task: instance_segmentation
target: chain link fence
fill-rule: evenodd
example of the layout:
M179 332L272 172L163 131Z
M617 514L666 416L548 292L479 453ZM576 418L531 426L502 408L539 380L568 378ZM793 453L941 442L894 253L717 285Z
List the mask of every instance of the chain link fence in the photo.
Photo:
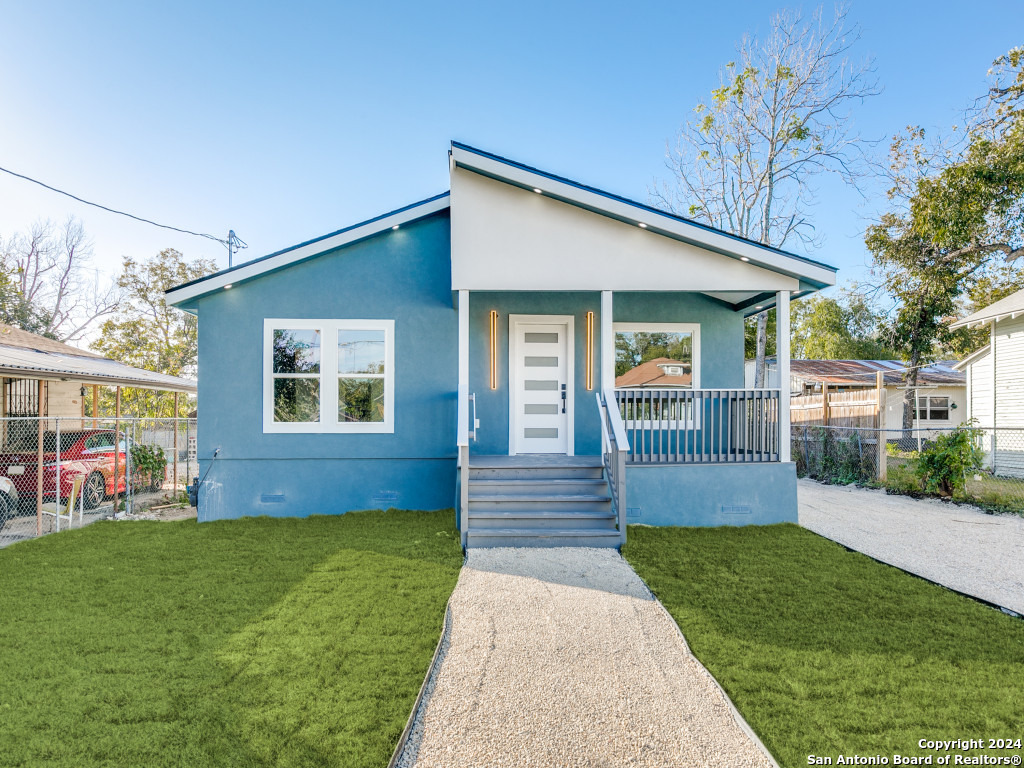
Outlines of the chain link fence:
M845 427L793 425L792 430L792 455L797 467L798 476L811 478L828 483L855 483L882 486L896 492L918 495L924 494L924 483L919 472L922 454L927 452L940 435L952 433L957 428L893 430L883 430ZM957 493L956 499L972 502L994 510L1024 513L1024 429L1008 428L974 428L973 444L981 461L980 466L965 473L963 491Z
M0 417L0 546L54 531L80 527L96 520L122 515L139 515L153 508L187 504L183 490L198 467L196 456L196 418L72 418Z

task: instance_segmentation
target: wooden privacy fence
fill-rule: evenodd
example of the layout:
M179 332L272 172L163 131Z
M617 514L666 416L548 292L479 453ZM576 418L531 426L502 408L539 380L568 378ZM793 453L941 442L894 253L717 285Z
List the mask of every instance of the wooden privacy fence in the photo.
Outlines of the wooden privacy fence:
M878 429L882 427L881 418L884 413L885 389L880 387L839 392L830 391L826 384L823 394L795 396L791 398L791 423L795 426L812 426L816 425L868 429Z

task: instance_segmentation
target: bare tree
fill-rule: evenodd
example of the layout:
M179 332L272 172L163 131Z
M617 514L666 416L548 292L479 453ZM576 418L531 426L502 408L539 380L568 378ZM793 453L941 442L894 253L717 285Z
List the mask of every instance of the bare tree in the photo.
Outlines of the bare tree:
M720 71L721 86L712 92L710 103L698 103L693 119L683 124L673 147L667 147L667 165L674 179L651 192L658 203L678 213L757 242L781 248L796 240L812 247L819 245L809 213L816 193L811 180L820 173L836 173L846 182L856 186L871 165L865 151L869 143L853 129L849 113L851 106L879 92L870 59L860 64L850 63L849 53L860 37L858 27L849 25L847 8L839 6L828 23L819 7L808 20L798 12L784 11L772 17L767 37L745 36L738 47L738 61L730 62ZM767 313L761 312L757 324L756 386L763 386Z
M5 269L10 272L23 300L44 318L41 331L61 340L70 341L81 339L95 321L117 309L121 296L121 288L110 279L101 279L99 272L89 266L92 255L92 246L80 221L70 216L61 226L48 220L34 224L28 232L13 235L0 245L0 254Z

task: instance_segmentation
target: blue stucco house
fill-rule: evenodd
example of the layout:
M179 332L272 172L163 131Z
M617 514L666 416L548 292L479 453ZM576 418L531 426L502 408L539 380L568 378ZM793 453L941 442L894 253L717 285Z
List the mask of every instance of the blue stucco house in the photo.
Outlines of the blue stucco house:
M169 290L168 303L199 316L200 521L264 514L296 516L388 507L433 509L453 507L466 546L517 544L619 546L628 524L679 525L757 524L797 520L796 477L789 453L789 389L744 389L744 316L777 306L779 360L789 361L789 300L835 284L835 269L455 142L449 156L451 191Z

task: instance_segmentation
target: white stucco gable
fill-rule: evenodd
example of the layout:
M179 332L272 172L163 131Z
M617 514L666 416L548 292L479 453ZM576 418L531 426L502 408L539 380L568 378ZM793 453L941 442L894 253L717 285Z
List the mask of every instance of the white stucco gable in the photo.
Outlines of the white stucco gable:
M452 261L452 289L487 290L608 290L759 291L799 290L799 280L643 229L636 224L630 224L457 167L451 173Z
M500 158L454 142L450 156L453 290L539 290L700 291L740 308L773 301L775 292L786 290L797 296L835 284L835 270L826 265L736 237L662 211Z

